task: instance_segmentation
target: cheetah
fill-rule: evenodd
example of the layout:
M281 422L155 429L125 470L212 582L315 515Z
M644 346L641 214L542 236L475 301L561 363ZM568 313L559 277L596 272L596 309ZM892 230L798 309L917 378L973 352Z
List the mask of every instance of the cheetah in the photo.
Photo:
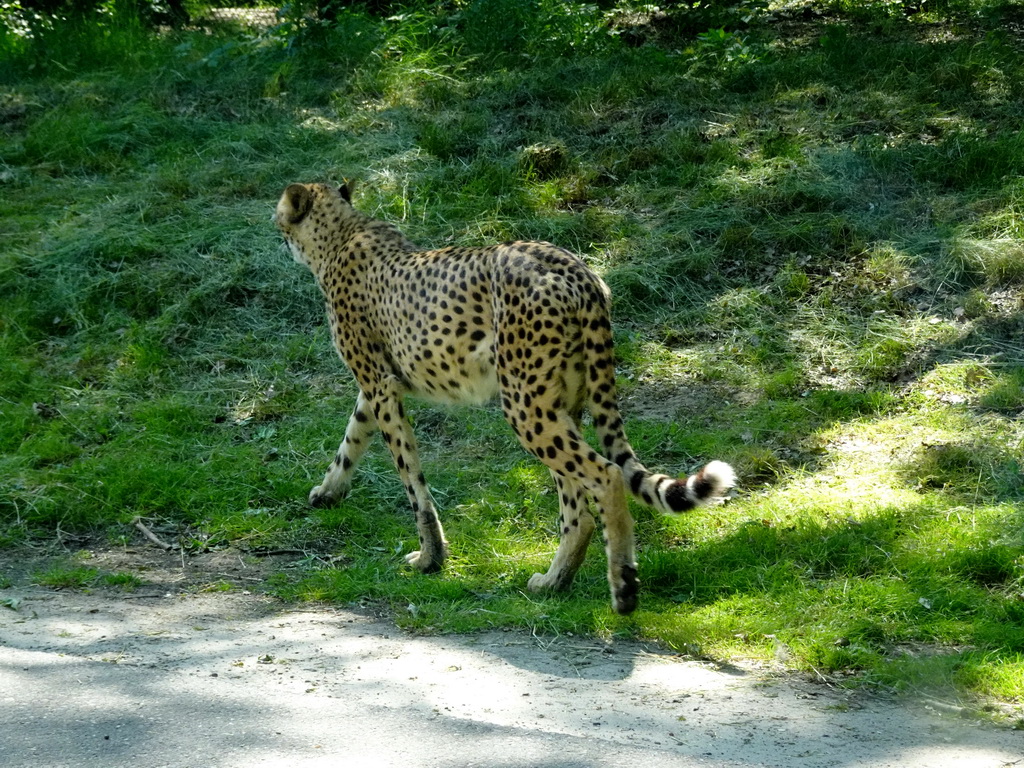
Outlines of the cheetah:
M627 507L627 493L664 513L678 513L723 497L736 481L732 467L716 460L682 480L649 471L640 463L625 435L616 397L609 288L578 256L545 242L511 242L484 247L453 247L426 251L418 249L392 224L371 218L353 208L349 185L293 184L284 189L273 218L295 260L311 269L324 296L333 344L360 388L343 440L322 482L308 495L311 506L327 506L346 496L355 468L377 430L381 432L409 498L417 526L420 547L405 559L422 573L440 570L447 553L447 542L418 458L415 438L402 406L407 394L442 403L481 404L496 397L520 444L548 467L558 491L560 541L549 571L531 576L527 589L534 591L567 589L582 563L596 524L589 505L592 500L603 527L613 610L630 614L638 604L638 582L634 548L634 524ZM584 408L589 409L601 452L586 444L580 424Z

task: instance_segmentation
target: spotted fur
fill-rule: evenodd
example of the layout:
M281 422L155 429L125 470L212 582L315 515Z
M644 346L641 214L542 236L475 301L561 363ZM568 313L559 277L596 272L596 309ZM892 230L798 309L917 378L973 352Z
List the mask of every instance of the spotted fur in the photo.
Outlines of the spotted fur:
M354 210L347 186L338 189L318 184L294 184L284 190L274 217L294 257L312 270L324 295L334 346L353 373L360 390L345 436L321 484L308 497L314 507L333 503L346 494L355 468L373 434L380 429L406 490L416 518L420 545L406 560L424 572L440 569L448 546L420 465L415 439L402 407L407 393L443 403L481 403L498 396L504 414L524 448L545 463L554 477L560 500L560 544L548 573L534 575L527 584L532 591L567 588L581 564L596 524L588 504L592 499L604 529L613 607L623 615L636 609L638 588L632 520L627 509L626 493L666 513L678 513L722 496L735 484L730 465L715 460L687 479L652 473L640 463L625 435L617 403L608 287L577 256L545 242L515 242L489 246L420 251L391 225ZM584 407L590 410L601 451L586 444L579 423Z

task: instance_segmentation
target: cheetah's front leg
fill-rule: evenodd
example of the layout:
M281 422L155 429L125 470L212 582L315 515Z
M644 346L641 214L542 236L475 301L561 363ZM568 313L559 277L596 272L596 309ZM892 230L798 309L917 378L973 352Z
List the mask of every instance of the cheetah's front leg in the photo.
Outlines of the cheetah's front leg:
M312 490L309 496L309 504L314 507L327 507L346 496L351 485L351 479L357 465L377 428L377 424L373 411L361 390L347 426L345 436L322 482Z

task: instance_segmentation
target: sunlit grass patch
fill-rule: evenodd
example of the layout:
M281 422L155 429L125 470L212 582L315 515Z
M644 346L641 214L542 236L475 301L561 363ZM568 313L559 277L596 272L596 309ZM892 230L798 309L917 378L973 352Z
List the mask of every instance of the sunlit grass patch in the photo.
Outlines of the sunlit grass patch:
M941 282L957 284L975 282L992 285L1019 284L1024 278L1024 245L1019 238L965 239L953 241L943 253L937 267L937 277Z
M1015 367L997 371L991 378L980 400L981 405L992 409L1013 412L1020 412L1024 407L1024 368Z

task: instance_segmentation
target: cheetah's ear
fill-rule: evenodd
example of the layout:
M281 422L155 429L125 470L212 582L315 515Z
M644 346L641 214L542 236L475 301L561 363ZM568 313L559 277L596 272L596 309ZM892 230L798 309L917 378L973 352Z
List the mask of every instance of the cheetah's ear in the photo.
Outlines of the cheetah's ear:
M338 191L342 198L342 199L351 204L351 198L353 183L349 179L345 179L339 188Z
M299 184L293 184L288 186L284 193L282 202L286 204L286 213L289 223L296 224L303 220L308 213L312 206L313 201L312 196L309 190L305 185Z

